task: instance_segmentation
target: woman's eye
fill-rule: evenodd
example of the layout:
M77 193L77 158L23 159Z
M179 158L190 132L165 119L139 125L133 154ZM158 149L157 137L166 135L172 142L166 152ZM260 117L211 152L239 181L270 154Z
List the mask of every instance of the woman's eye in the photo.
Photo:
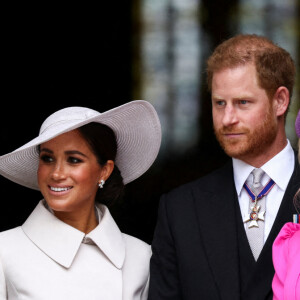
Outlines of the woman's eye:
M46 163L48 163L53 162L53 158L51 156L47 155L41 155L40 157L40 161L41 160Z
M68 160L69 163L73 164L77 164L82 162L82 160L78 158L74 157L69 157Z

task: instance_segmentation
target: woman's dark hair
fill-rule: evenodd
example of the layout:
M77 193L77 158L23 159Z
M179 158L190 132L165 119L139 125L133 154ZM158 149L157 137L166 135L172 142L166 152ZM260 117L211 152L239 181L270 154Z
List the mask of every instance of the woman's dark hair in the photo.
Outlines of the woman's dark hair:
M103 124L93 122L78 128L79 131L83 137L89 144L93 152L96 156L100 165L104 166L109 159L115 162L117 151L117 143L115 134L113 130L109 127ZM116 164L112 173L105 183L104 188L97 191L96 198L95 200L100 203L110 206L122 197L124 193L124 186L123 179L120 172Z

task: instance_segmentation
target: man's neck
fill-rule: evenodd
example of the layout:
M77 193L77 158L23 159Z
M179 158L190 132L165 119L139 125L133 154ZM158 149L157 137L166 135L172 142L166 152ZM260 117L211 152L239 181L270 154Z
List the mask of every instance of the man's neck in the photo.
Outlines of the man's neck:
M283 136L280 140L276 139L271 145L270 144L267 151L261 151L261 155L255 155L251 156L251 154L246 156L247 157L241 157L237 159L239 159L250 165L254 166L255 168L259 168L265 164L279 153L287 146L288 142L286 136Z

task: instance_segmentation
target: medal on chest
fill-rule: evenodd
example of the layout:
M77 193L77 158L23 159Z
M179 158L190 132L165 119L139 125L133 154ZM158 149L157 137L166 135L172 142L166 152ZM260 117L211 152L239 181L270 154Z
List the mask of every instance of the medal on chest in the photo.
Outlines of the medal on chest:
M264 220L265 211L260 211L261 206L257 205L257 199L256 199L254 204L255 205L251 206L251 210L248 216L244 219L244 223L251 221L250 222L248 227L250 228L255 227L259 227L257 220L265 221Z
M265 211L261 211L261 207L262 206L258 205L258 201L264 197L268 194L275 184L274 180L270 180L264 188L260 191L258 195L255 195L248 185L245 182L244 187L248 194L253 205L250 208L250 212L248 216L242 221L245 223L249 222L249 224L248 228L257 227L259 227L258 222L258 220L264 221L265 219Z

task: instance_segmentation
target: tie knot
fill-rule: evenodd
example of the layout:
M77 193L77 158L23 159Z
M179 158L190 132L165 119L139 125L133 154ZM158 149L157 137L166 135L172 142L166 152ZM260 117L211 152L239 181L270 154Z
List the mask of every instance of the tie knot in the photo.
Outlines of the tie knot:
M253 186L255 187L259 187L261 184L261 180L264 173L264 171L263 170L259 168L260 169L255 169L251 172L253 176Z

